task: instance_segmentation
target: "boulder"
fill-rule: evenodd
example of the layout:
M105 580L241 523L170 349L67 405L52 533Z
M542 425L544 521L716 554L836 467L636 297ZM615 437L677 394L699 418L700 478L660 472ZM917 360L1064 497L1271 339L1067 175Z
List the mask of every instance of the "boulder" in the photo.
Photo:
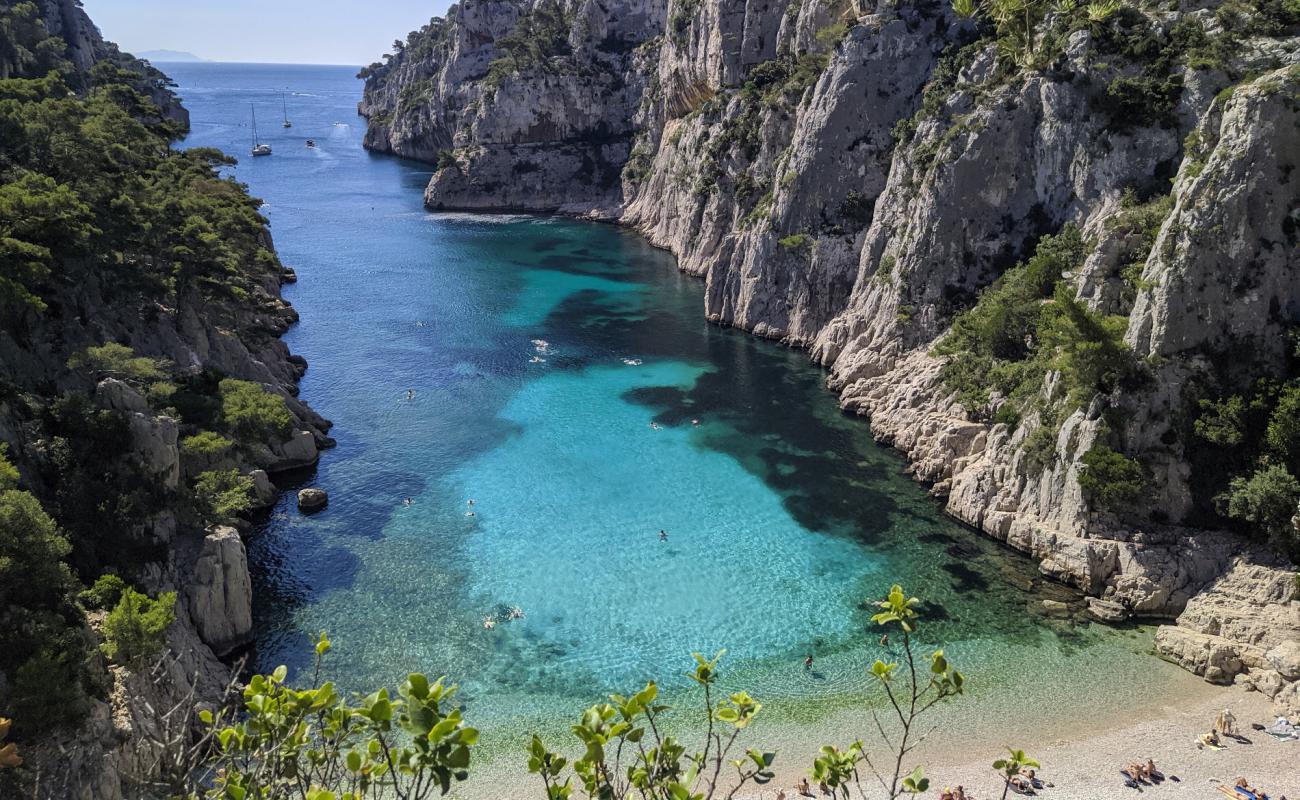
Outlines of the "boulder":
M323 508L328 502L328 495L324 490L317 488L304 488L299 491L297 497L298 507L304 511L314 511Z
M258 469L250 471L249 476L253 479L254 485L255 505L259 508L266 508L274 504L278 496L278 490L271 481L265 470Z
M149 410L148 402L134 388L122 381L111 378L103 379L97 386L95 393L95 401L99 407L110 410L148 414Z
M1267 652L1266 657L1267 661L1280 676L1290 681L1300 680L1300 641L1294 640L1289 640L1278 645Z
M252 629L252 591L245 547L237 531L228 527L218 527L205 536L194 569L194 577L187 589L191 617L200 636L217 654L224 654L245 641Z
M1087 601L1088 611L1099 620L1110 623L1118 623L1129 619L1129 610L1117 602L1091 597Z
M275 458L274 462L266 467L267 471L272 473L295 469L314 464L319 458L319 453L314 436L310 431L295 431L291 438L283 443L276 445L272 448Z

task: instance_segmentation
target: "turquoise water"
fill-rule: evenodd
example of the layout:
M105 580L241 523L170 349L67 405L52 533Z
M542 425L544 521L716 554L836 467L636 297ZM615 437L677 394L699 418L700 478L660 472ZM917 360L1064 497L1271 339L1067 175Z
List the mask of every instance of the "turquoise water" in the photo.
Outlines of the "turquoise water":
M257 583L257 667L304 667L316 632L327 629L337 644L329 669L349 689L370 688L416 669L460 681L470 716L485 728L488 749L510 750L527 730L652 677L678 688L691 651L726 649L729 684L748 688L769 703L770 716L814 739L866 688L863 667L881 651L866 602L898 581L927 600L925 639L942 643L972 679L968 717L1087 714L1155 697L1179 683L1180 673L1148 656L1149 636L1045 619L1040 600L1063 591L1034 581L1035 566L944 518L894 453L874 445L866 423L842 414L805 355L702 321L702 285L676 271L672 257L615 227L544 218L430 215L420 205L429 167L368 154L360 146L364 124L353 114L360 87L349 68L197 64L168 65L195 120L188 144L218 146L242 157L234 173L263 199L281 257L301 278L285 292L303 316L286 341L310 361L301 396L334 422L338 444L314 471L285 486L318 485L331 494L328 510L303 517L286 496L249 542ZM248 159L248 103L257 103L272 158ZM287 91L292 130L277 124L281 90Z

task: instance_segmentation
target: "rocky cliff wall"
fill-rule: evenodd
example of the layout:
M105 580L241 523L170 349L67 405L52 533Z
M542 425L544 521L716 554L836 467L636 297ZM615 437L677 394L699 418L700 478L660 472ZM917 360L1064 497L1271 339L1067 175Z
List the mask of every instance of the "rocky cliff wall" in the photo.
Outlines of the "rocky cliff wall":
M278 339L298 317L281 295L281 283L293 277L277 260L268 231L242 187L217 180L205 156L196 164L165 148L189 120L161 73L104 41L76 0L45 0L37 6L43 31L29 27L6 53L20 56L0 70L19 79L40 79L50 67L31 54L54 56L62 79L77 95L56 97L66 118L76 118L84 91L106 83L126 112L111 122L142 124L121 134L158 150L132 164L139 172L182 160L160 192L174 200L195 184L223 200L210 206L232 218L221 231L244 241L173 249L88 227L84 244L61 249L61 233L35 203L28 222L0 221L7 243L50 263L31 278L40 302L16 302L7 282L0 305L0 455L19 466L20 489L38 498L72 542L71 563L84 585L110 571L149 595L176 592L175 617L158 660L142 666L109 665L96 648L105 612L71 601L56 610L64 632L80 649L56 641L50 651L78 662L46 678L50 704L90 705L77 724L56 726L19 716L14 725L25 763L14 784L12 769L0 776L0 791L41 798L113 800L135 795L184 744L196 722L194 708L221 700L232 679L230 658L252 635L252 587L244 544L237 528L213 524L196 506L194 479L201 470L230 470L250 479L253 506L270 506L277 494L268 474L312 465L329 445L329 423L298 398L297 384L307 365ZM184 448L183 435L198 433L173 393L188 392L202 417L222 414L216 381L226 377L246 381L284 405L288 415L255 434L230 430L222 452L196 456ZM141 371L77 367L76 356L107 343L125 346ZM112 222L126 229L137 223L141 173L121 177ZM187 257L223 259L221 272L196 277L180 263ZM179 222L160 211L148 221L159 240L175 235ZM40 172L7 158L0 179L16 183ZM18 681L0 672L0 709L9 717ZM117 163L109 160L70 170L89 181L107 174ZM0 611L7 621L39 619L8 603ZM65 179L63 202L75 210L76 181ZM38 633L6 630L6 641L33 639ZM155 108L139 104L128 88L155 102ZM27 133L15 124L6 146ZM31 201L16 187L8 202ZM25 278L21 269L4 274L5 281ZM55 176L67 165L42 165ZM95 142L110 141L107 125ZM51 719L78 717L51 711ZM106 62L120 71L95 69Z
M1159 637L1162 653L1217 682L1241 679L1294 705L1290 667L1266 656L1300 631L1294 567L1276 553L1223 530L1205 490L1191 429L1198 391L1237 389L1290 376L1289 334L1299 320L1300 21L1260 5L1130 3L1086 19L1067 7L1044 13L1028 36L980 15L964 20L940 3L851 3L828 0L666 0L628 4L630 53L605 63L617 76L565 71L596 45L579 23L569 27L569 49L523 62L504 58L511 36L537 4L465 1L436 23L436 55L414 60L423 34L371 70L360 110L370 118L373 146L438 162L426 199L431 208L559 210L619 220L677 255L681 269L704 278L707 318L810 349L845 406L869 418L876 438L902 450L952 515L1039 559L1043 573L1091 592L1098 617L1178 620ZM1072 309L1079 324L1109 331L1088 345L1124 354L1126 372L1079 390L1069 345L1011 394L996 388L976 405L956 389L943 344L953 324L1052 235L1078 230L1084 251L1035 302ZM1123 452L1143 473L1142 500L1108 507L1084 478L1092 455ZM574 170L574 131L613 130L629 147L592 160L600 169ZM417 74L435 75L432 92L397 103ZM432 139L419 121L464 112ZM473 61L460 56L466 36L476 42ZM1253 615L1268 621L1250 627L1232 621ZM620 186L606 181L622 159Z

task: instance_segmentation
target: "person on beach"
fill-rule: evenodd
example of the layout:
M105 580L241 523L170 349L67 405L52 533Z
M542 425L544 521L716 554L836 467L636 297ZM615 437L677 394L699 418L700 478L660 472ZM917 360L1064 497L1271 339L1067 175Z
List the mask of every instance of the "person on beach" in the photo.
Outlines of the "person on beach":
M829 796L833 795L829 787L825 781L821 781L823 782L819 782L819 789L822 795Z
M1214 730L1199 736L1197 741L1198 749L1206 747L1217 748L1220 746L1220 739Z
M1215 721L1213 730L1226 736L1233 737L1237 736L1235 728L1236 719L1229 709L1225 708L1217 717Z
M957 785L954 795L954 800L973 800L965 793L963 785Z
M786 795L784 789L778 789L776 796L776 800L786 800Z
M814 796L811 789L808 779L806 777L801 779L800 784L796 787L798 792L801 796L810 797Z

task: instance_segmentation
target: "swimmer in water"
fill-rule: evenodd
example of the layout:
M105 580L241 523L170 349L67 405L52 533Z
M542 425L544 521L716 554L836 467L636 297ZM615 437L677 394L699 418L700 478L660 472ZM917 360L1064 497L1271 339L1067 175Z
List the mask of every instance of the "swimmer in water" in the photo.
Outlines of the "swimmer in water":
M413 400L414 394L413 389L408 389L408 393L407 397L408 401Z
M465 515L467 517L474 517L476 516L475 512L471 511L467 511Z
M668 541L668 535L665 530L660 529L659 536L660 541Z
M698 426L701 422L697 419L693 419L692 421L692 425L694 426Z
M493 629L496 624L496 620L489 616L484 619L483 624L484 629Z
M475 501L472 499L468 499L467 502L467 506L471 507L475 505Z
M409 507L413 504L413 500L411 497L407 497L404 501L404 504Z
M806 657L804 664L806 670L811 670L813 663L813 657L811 654Z

